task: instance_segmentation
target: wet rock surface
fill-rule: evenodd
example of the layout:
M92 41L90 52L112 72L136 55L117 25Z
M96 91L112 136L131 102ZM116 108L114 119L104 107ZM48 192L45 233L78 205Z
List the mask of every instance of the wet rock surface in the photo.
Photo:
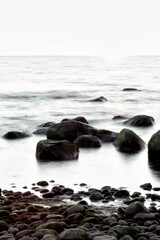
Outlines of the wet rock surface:
M127 190L121 188L117 189L105 185L102 189L90 188L88 189L86 184L82 184L80 187L87 189L76 193L75 193L73 189L60 185L54 185L50 191L54 195L47 199L45 199L42 194L40 198L29 191L25 192L6 190L2 190L2 193L0 197L0 239L6 239L10 240L19 239L27 240L31 239L35 240L40 239L45 240L70 240L68 239L79 240L84 239L88 240L92 239L97 240L130 240L134 239L139 240L146 239L151 240L156 239L160 239L160 210L155 207L155 209L146 207L143 202L137 201L137 196L141 195L138 191L132 194ZM44 180L36 183L42 190L45 186L49 187L48 182ZM75 194L79 194L82 199L81 201L70 201ZM120 206L115 203L110 205L110 203L115 201L115 199L118 199ZM132 199L136 199L133 203L128 202ZM84 200L91 199L88 203ZM103 205L104 200L109 200L104 204ZM150 205L154 205L152 201ZM147 198L144 197L145 202Z

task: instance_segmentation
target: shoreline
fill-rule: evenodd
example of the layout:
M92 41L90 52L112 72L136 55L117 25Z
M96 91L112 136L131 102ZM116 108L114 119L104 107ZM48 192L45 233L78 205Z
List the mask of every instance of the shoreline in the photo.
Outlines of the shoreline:
M160 239L160 210L157 206L158 201L160 201L160 196L156 193L151 193L152 186L148 183L141 185L144 190L146 190L146 197L142 196L140 192L135 192L131 194L125 188L116 189L109 186L105 186L101 189L89 188L85 191L74 192L72 188L65 187L62 185L55 185L52 179L53 186L50 192L48 189L49 183L46 181L41 181L34 185L32 189L35 193L29 192L26 185L23 192L12 190L2 190L0 198L0 239L6 239L11 240L18 239L27 240L31 239L35 240L39 239L46 240L63 240L82 239L101 240L105 239L112 240L122 239L129 240L135 239L140 240L151 239ZM149 198L150 202L150 206L145 208L144 204ZM88 185L81 183L81 187L84 188ZM42 195L41 196L37 196L36 192ZM153 191L159 191L159 187Z

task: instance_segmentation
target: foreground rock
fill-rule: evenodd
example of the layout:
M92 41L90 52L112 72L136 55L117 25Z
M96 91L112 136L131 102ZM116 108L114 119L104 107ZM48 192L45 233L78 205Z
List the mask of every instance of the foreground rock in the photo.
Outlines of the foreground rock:
M64 160L77 159L78 157L79 152L78 145L75 143L70 143L69 141L65 140L61 141L51 140L42 140L38 142L36 150L36 155L37 159L42 160Z
M149 160L152 161L157 161L157 164L159 161L159 167L160 165L160 130L158 131L152 135L152 136L148 143L148 150Z
M10 140L17 139L26 138L31 136L31 134L25 131L12 131L8 132L2 136L2 138Z
M129 153L135 153L141 150L145 147L145 142L135 133L131 130L127 129L123 129L117 136L114 142L113 143L117 148L119 151Z
M84 148L97 148L101 147L101 143L102 144L100 139L98 137L91 135L83 135L79 137L73 142L76 143L77 143L79 147Z
M153 117L145 115L138 115L134 117L129 119L130 120L127 120L123 122L124 124L138 127L147 127L153 125L155 121Z

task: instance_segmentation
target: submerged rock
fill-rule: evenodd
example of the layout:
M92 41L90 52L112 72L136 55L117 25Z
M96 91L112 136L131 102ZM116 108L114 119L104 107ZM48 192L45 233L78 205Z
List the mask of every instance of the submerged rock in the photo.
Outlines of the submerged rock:
M145 127L153 125L155 121L153 117L145 115L138 115L134 117L127 120L123 122L124 124L134 126L141 127Z
M25 131L12 131L8 132L1 137L9 140L24 138L32 136L31 135L29 132Z
M42 160L64 160L77 159L78 157L79 150L78 149L78 145L75 143L70 143L69 141L65 140L61 141L49 140L42 140L38 142L36 150L36 155L37 159Z
M43 127L39 128L33 132L32 133L32 134L37 135L45 135L47 131L49 128L50 127Z
M157 165L159 162L159 167L160 165L160 130L158 131L152 135L152 136L148 143L148 150L149 160L152 161L157 161Z
M84 135L88 135L92 134L92 130L91 132L92 127L87 124L85 124L81 122L73 120L65 120L67 121L62 121L62 122L55 125L49 128L46 134L46 135L48 139L59 140L65 140L65 139L71 142L74 142L79 136Z
M108 100L104 97L103 96L93 99L89 100L89 102L106 102Z
M102 142L113 142L117 136L118 134L117 132L113 132L108 130L102 129L94 131L94 135L98 137Z
M129 153L135 153L141 150L145 147L145 142L135 133L131 130L127 129L122 129L120 133L117 136L114 142L113 143L117 148L119 151Z
M141 91L135 88L124 88L123 91Z
M64 121L72 120L77 121L83 123L88 124L88 122L85 117L81 116L79 116L77 117L72 119L68 119L68 118L61 120Z
M48 122L44 123L37 126L41 128L44 127L50 127L56 124L55 122Z
M74 142L78 144L79 147L84 148L97 148L101 147L101 141L98 137L91 135L83 135L79 137L74 141Z

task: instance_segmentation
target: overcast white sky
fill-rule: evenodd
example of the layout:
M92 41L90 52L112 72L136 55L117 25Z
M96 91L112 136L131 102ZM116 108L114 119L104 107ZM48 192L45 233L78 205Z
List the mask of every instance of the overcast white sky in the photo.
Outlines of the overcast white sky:
M107 55L111 56L122 55L142 55L146 54L151 55L160 54L160 0L0 0L0 55Z

